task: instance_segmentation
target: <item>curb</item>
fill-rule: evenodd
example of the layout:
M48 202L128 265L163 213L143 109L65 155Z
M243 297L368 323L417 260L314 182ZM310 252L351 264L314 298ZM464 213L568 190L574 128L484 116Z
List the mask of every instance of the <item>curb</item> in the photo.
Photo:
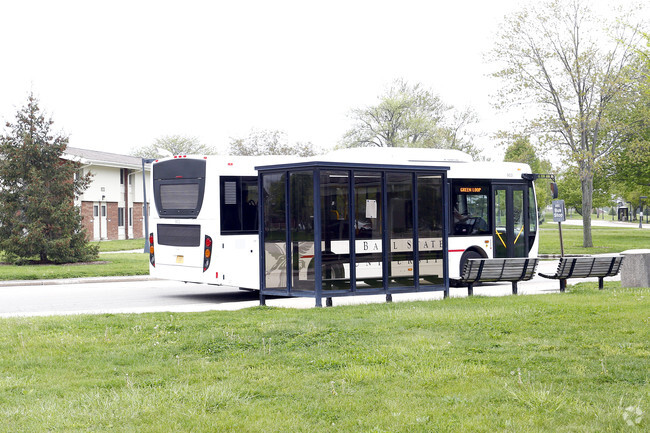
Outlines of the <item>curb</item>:
M75 278L40 280L10 280L0 281L0 287L38 286L53 285L82 284L91 283L133 282L138 281L158 280L147 275L139 275L137 276L118 276Z

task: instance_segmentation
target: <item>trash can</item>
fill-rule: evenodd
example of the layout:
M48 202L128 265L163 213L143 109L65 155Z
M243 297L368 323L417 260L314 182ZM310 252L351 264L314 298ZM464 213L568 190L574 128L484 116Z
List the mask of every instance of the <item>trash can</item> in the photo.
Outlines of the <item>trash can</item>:
M650 287L650 249L637 249L633 250L628 250L621 253L624 257L621 267L621 286L625 288L642 288L640 287L646 288Z

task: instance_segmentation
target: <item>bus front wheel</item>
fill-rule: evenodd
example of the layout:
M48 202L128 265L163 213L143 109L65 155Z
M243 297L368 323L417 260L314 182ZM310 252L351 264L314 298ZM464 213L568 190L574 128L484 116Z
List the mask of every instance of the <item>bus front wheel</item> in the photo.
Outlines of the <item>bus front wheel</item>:
M459 267L459 275L462 275L463 270L468 259L481 258L486 258L486 256L475 250L466 250L462 255L460 260Z

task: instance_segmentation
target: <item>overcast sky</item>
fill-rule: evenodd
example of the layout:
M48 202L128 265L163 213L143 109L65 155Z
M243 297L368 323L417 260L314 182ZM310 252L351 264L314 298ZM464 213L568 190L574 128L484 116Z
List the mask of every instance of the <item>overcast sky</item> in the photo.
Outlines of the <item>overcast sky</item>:
M489 134L508 126L489 105L497 83L487 76L492 67L482 59L492 46L495 32L504 15L516 9L521 0L414 1L350 0L307 1L268 0L211 1L203 0L167 1L112 0L107 2L54 0L0 0L0 40L2 44L0 71L0 120L11 122L31 91L40 99L42 109L55 120L55 127L70 136L70 146L121 153L152 143L155 138L168 135L196 136L204 143L225 151L231 138L246 137L252 128L284 130L292 141L309 141L322 148L334 147L350 125L349 110L373 104L395 78L421 83L440 95L445 102L459 108L472 106L481 117L482 144L489 146Z

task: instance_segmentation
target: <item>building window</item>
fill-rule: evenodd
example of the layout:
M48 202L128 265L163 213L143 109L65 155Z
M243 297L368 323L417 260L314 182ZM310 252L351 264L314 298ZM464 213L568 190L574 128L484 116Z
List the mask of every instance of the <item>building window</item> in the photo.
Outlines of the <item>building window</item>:
M99 215L99 207L98 205L94 205L93 208L93 215L94 217L98 217Z
M118 207L118 227L123 227L124 225L124 208L122 207Z

